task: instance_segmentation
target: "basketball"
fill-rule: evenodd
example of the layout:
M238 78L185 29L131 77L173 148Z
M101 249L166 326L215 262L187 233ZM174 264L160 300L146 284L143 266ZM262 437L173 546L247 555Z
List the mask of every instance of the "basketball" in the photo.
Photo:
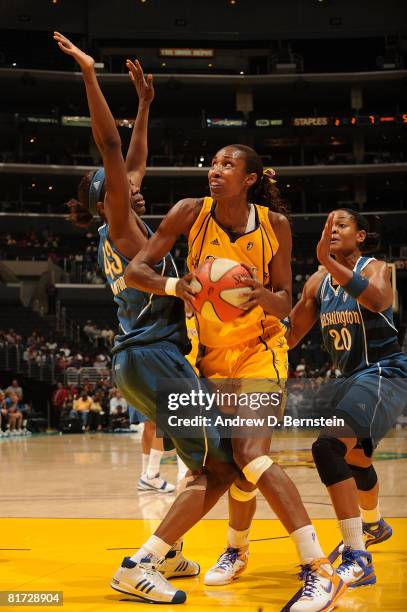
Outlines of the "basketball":
M220 258L207 260L197 269L191 282L191 287L196 293L194 303L194 308L201 316L210 321L217 322L231 322L246 312L240 306L247 301L252 289L244 285L244 279L251 278L249 271L242 265L230 259Z

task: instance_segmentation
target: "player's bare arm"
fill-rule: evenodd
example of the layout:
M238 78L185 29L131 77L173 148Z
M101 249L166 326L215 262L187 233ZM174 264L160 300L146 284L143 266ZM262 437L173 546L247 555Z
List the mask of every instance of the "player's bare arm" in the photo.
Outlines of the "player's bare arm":
M259 281L255 279L247 279L246 285L252 287L252 292L248 301L242 306L245 310L249 310L258 305L262 307L266 313L271 314L280 319L288 315L292 306L292 282L291 259L292 241L290 224L286 217L281 214L269 211L269 218L279 243L279 247L276 254L272 259L269 268L272 290L268 289Z
M159 274L154 270L154 266L171 250L180 235L188 236L189 232L199 213L202 203L202 199L187 198L180 201L167 213L157 230L127 267L124 278L127 286L137 288L144 291L162 295L166 294L166 286L168 278ZM178 281L175 294L182 299L189 301L193 299L193 294L189 286L189 281L193 275L188 274Z
M126 158L126 168L128 175L133 181L135 185L139 188L145 175L148 155L148 122L150 106L153 100L155 95L153 83L153 77L151 74L145 75L138 59L132 62L129 58L125 63L132 83L138 95L138 110Z
M121 141L114 119L99 86L94 68L94 59L75 46L71 41L59 32L54 32L54 38L63 52L73 57L78 63L82 72L92 124L92 132L98 148L102 156L106 179L106 196L104 206L112 239L123 236L122 227L132 228L134 232L134 240L140 239L140 248L145 239L132 215L129 203L129 184L122 152Z
M388 270L385 262L377 261L373 261L368 264L363 272L362 276L368 279L369 282L366 287L357 298L358 302L366 308L374 312L380 312L392 305L392 290L390 280L390 271ZM319 243L317 247L317 257L320 262L340 285L344 288L352 280L354 273L352 269L342 264L332 257L330 249L334 219L334 211L328 217Z
M319 312L317 301L317 295L318 289L326 273L325 271L316 271L305 283L300 299L294 307L289 316L290 325L286 334L286 338L289 348L294 348L313 327L317 321Z

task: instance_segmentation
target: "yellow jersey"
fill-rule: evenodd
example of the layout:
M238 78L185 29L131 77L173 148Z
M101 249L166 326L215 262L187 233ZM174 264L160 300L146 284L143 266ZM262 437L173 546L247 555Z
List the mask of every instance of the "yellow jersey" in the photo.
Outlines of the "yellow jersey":
M269 219L269 208L255 204L256 220L255 228L251 231L236 237L217 223L214 214L214 203L211 197L205 197L199 214L189 233L187 265L188 269L192 272L209 257L218 258L227 258L257 269L258 280L267 288L272 288L269 272L269 264L279 248L279 244ZM199 313L195 313L197 324L200 344L210 347L232 346L258 337L265 339L280 333L283 327L278 318L265 313L261 307L257 306L246 314L240 316L232 322L216 322L205 320Z

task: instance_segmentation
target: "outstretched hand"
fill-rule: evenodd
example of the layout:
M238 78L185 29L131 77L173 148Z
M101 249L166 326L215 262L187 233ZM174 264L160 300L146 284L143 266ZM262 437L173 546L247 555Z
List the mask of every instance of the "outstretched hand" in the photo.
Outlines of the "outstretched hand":
M65 54L72 56L76 60L80 67L82 71L90 70L94 68L95 61L94 58L87 54L77 47L67 38L58 32L54 32L53 38L57 41L59 47Z
M327 264L331 259L330 248L332 236L332 232L334 216L334 212L331 212L328 217L326 222L319 242L317 246L316 252L318 260L323 266Z
M129 72L130 78L137 92L140 101L149 104L153 101L155 93L153 83L153 78L152 74L148 74L145 76L141 65L139 61L135 59L134 64L129 58L126 62L126 66Z

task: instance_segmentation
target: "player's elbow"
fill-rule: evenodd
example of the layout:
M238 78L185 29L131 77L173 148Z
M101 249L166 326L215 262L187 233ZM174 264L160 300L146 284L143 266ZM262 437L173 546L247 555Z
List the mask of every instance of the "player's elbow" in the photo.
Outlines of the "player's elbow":
M387 303L387 302L381 299L368 299L370 300L364 302L362 305L368 310L375 313L379 313L385 310L391 305Z
M138 288L138 282L139 278L138 269L137 263L133 260L128 264L124 273L124 280L127 287Z
M121 150L122 145L121 140L119 134L107 136L99 140L98 144L98 148L99 148L102 154L114 151Z

